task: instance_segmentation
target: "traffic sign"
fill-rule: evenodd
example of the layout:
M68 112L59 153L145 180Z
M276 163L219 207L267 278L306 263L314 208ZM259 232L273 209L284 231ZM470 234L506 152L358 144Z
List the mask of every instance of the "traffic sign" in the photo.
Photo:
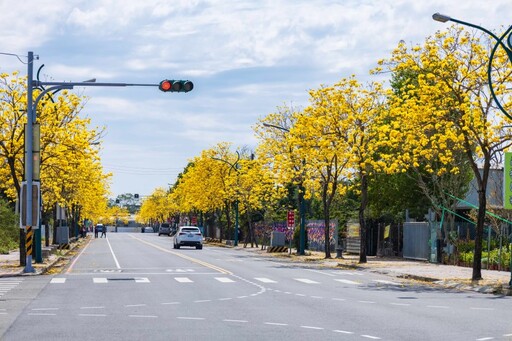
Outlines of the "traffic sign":
M289 229L293 229L295 226L295 212L293 210L289 210L287 216L287 226Z

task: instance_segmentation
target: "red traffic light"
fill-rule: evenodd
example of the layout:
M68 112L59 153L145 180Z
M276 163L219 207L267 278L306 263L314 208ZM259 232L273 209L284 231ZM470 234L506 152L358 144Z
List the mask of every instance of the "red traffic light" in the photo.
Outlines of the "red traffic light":
M159 88L160 90L165 92L170 91L172 87L172 83L168 80L164 80L160 82Z
M193 88L193 84L191 81L185 80L162 80L159 85L159 89L164 92L188 92L192 90Z

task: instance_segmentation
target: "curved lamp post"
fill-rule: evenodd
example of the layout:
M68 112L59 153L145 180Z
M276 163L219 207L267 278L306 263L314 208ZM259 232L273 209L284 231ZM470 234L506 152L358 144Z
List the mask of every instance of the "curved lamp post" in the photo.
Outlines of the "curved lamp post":
M435 21L443 22L451 21L463 25L475 28L484 32L489 35L496 40L496 44L491 51L489 58L488 69L488 83L492 98L504 115L510 119L512 119L512 115L509 114L503 107L497 98L495 94L494 89L492 82L492 78L491 74L492 70L492 62L498 47L502 47L505 51L511 63L512 63L512 25L499 37L492 32L480 26L467 22L456 19L449 16L438 13L434 13L432 17ZM505 37L507 45L504 43Z
M489 57L488 70L488 82L491 95L494 101L503 114L510 119L512 119L512 117L503 107L497 98L494 91L491 74L492 70L492 62L498 47L502 47L506 52L510 62L512 63L512 25L499 37L492 32L480 26L453 18L449 16L438 13L432 15L433 20L445 23L445 22L450 21L477 29L486 33L496 40L496 44L492 49ZM510 265L511 277L509 282L509 286L512 287L512 258L511 256ZM503 42L506 38L506 44Z
M299 249L298 251L299 255L305 255L305 242L306 238L305 227L305 214L306 208L305 210L304 189L302 182L299 187L298 198L299 203L300 219L299 242ZM289 129L275 125L266 123L261 123L266 127L278 129L289 133L290 131ZM305 163L303 159L303 164Z

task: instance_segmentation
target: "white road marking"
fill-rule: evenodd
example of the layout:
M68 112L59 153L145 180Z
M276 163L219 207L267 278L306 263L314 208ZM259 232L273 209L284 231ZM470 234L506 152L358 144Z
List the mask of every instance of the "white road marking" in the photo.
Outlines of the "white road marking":
M477 339L475 340L479 341L492 340L495 338L493 337L486 337Z
M56 316L56 314L52 313L28 313L28 315L33 316Z
M318 299L323 299L323 297L319 296L310 296L311 298Z
M277 283L276 281L266 278L253 278L261 282L266 283Z
M267 325L282 326L288 326L288 324L282 323L267 322L263 323Z
M309 284L318 284L320 283L309 279L298 278L294 278L294 280L304 283Z
M102 306L93 306L89 307L80 307L80 309L103 309L106 307Z
M138 318L158 318L158 316L154 315L129 315L129 317Z
M318 273L326 276L330 276L332 277L337 276L328 272L310 269L305 269L308 271Z
M248 323L248 321L246 320L236 320L224 319L223 322L227 322L242 323Z
M346 301L346 299L340 298L332 298L332 300L339 301Z
M107 242L111 252L116 265L117 269L121 269L121 268L117 259L114 253L108 238L106 238Z
M64 284L66 282L66 278L52 278L51 282L49 283L58 284Z
M350 334L354 334L354 332L347 331L341 330L333 330L333 332L337 333Z
M59 308L33 308L32 311L52 311L59 310Z
M139 278L135 278L135 282L138 283L150 283L150 280L148 278L144 278L143 277Z
M324 328L312 326L299 326L302 328L308 329L323 330Z
M79 314L79 316L84 317L105 317L108 315L104 314Z
M215 277L216 280L223 283L233 283L236 282L231 279L226 277Z
M443 309L447 309L450 307L446 306L439 306L431 305L427 305L428 308L434 308Z
M217 300L222 301L232 300L232 298L221 298Z
M334 279L335 281L340 282L345 284L356 285L360 285L361 283L354 281L343 279Z
M360 302L358 303L371 304L375 304L375 302L373 301L366 301L362 300L357 302Z
M512 335L512 334L505 334L502 336L507 337L511 337Z
M93 282L96 284L103 284L108 283L108 279L106 278L93 278Z
M194 303L198 303L211 302L211 300L198 300L194 301Z
M391 305L400 306L410 306L410 304L402 303L390 303Z
M374 336L368 335L361 335L361 337L372 339L376 339L377 340L382 338Z
M13 289L23 281L24 280L6 279L0 279L0 296L2 296L8 292Z
M492 311L496 309L492 308L482 308L476 307L472 307L469 309L476 310L481 310Z
M175 277L174 279L179 282L182 283L192 283L193 281L186 277Z
M139 307L146 306L146 304L134 304L130 305L125 305L125 307Z
M161 305L173 305L182 304L179 302L164 302L166 303L161 303Z
M193 317L176 317L177 319L188 320L205 320L205 318Z
M301 297L305 297L307 295L303 294L298 294L298 293L294 295Z

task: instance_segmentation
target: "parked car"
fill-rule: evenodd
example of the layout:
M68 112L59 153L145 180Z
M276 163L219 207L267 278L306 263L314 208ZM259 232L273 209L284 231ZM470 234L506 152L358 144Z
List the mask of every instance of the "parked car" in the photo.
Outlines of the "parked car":
M182 246L194 246L198 249L202 249L203 245L203 238L201 232L199 228L194 226L182 226L178 228L178 229L174 237L174 242L173 247L178 250Z
M142 227L141 232L144 233L154 233L154 231L153 227L149 226L145 226L147 227Z
M171 231L170 224L166 223L161 223L159 226L158 232L158 236L164 234L168 236L170 236Z

